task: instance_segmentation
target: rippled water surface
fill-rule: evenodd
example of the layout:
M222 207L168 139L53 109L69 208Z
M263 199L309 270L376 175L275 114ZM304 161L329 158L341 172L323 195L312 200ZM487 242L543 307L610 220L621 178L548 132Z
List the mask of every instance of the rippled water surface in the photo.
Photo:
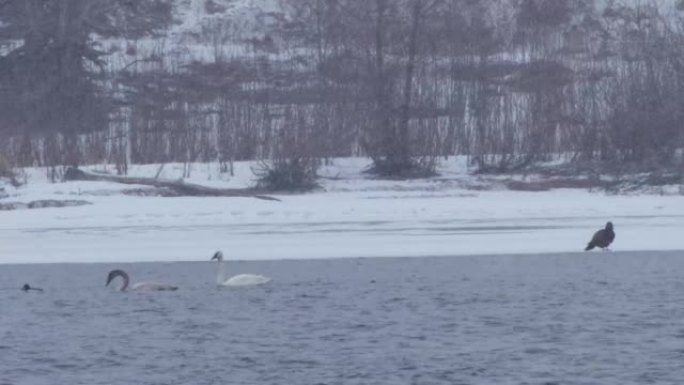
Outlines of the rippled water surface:
M613 252L558 255L252 262L229 262L228 268L236 273L251 272L272 276L274 281L262 287L218 289L214 285L215 265L208 262L111 265L97 264L0 266L0 384L503 384L680 384L684 382L684 253L621 253ZM127 269L133 280L157 280L180 285L177 292L123 293L104 288L107 272L114 267ZM47 289L44 293L23 293L17 289L25 282Z

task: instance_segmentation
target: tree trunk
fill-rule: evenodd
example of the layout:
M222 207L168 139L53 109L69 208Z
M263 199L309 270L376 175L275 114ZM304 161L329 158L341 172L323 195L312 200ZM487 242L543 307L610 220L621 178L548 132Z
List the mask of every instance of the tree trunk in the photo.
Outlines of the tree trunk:
M389 114L390 110L389 99L387 92L386 76L384 66L384 46L385 20L387 8L387 0L376 0L376 14L375 47L375 87L376 109L376 125L375 129L379 131L379 135L373 135L374 139L371 151L378 155L391 156L392 152L394 137ZM378 143L377 138L381 138Z
M420 24L422 5L422 0L414 0L412 10L412 22L408 44L408 59L405 74L403 96L403 100L400 117L397 148L395 153L396 159L392 160L400 167L409 165L411 153L410 149L409 126L413 84L413 79L415 68L417 45L417 41Z
M150 186L169 189L180 195L187 196L239 197L250 197L265 200L281 201L277 198L259 194L260 191L253 189L221 189L187 183L182 180L167 180L151 178L137 177L125 177L105 174L101 174L84 171L77 168L68 168L64 175L64 181L105 181L126 184L130 184Z

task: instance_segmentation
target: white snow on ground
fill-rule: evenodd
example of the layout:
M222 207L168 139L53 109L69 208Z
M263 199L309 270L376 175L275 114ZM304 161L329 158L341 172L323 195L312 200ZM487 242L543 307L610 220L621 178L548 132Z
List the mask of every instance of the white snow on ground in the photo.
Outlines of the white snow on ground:
M609 220L614 222L617 235L612 250L684 250L684 197L652 195L617 196L577 189L562 189L544 192L520 192L497 189L482 191L462 188L466 184L476 184L475 177L468 176L463 159L451 159L441 165L441 177L412 181L382 181L369 179L362 171L369 161L364 159L340 159L323 169L322 189L312 193L297 195L277 195L282 202L260 200L252 198L140 197L120 194L121 190L142 187L102 182L47 183L43 169L26 170L28 184L17 189L5 186L11 196L0 202L46 199L80 199L90 201L92 205L77 207L0 211L0 263L208 260L214 251L222 249L227 259L268 259L401 256L447 256L483 254L540 253L581 251L592 234ZM236 177L218 173L218 164L195 164L187 181L221 187L247 187L255 181L250 169L254 163L236 163ZM182 164L167 164L160 175L164 178L177 179L182 175ZM137 176L155 176L159 166L133 166L129 174ZM100 165L89 169L104 169Z

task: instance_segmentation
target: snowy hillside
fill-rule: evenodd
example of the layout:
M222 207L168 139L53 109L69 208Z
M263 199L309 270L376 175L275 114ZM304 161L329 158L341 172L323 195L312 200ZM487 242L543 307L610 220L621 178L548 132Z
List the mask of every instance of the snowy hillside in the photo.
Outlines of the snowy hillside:
M155 55L162 55L166 60L177 61L186 64L196 60L205 62L217 60L217 55L223 58L246 55L251 51L250 42L263 39L267 30L278 21L286 17L284 10L279 0L177 0L174 4L174 24L167 30L162 32L160 36L131 41L113 40L105 40L101 42L107 51L112 53L108 60L113 69L120 69L136 60L144 60Z

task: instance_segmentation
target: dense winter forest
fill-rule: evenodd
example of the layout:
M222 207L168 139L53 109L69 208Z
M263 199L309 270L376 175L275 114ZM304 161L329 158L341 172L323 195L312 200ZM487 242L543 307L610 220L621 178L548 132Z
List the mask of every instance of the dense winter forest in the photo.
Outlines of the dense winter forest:
M577 172L647 172L653 175L684 175L683 145L684 135L684 1L672 0L632 1L557 0L134 0L0 0L0 162L14 166L67 166L108 162L124 175L130 163L221 161L228 173L234 160L265 159L271 167L311 176L320 162L332 157L371 156L378 176L430 176L437 161L448 155L467 155L478 172L515 172L562 155Z

